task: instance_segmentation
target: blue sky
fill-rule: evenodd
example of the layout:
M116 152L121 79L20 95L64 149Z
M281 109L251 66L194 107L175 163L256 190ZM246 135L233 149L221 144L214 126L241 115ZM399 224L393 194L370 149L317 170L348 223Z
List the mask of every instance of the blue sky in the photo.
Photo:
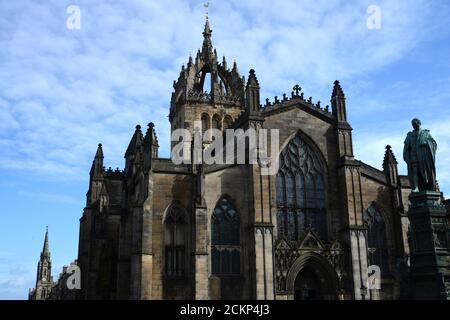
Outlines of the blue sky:
M169 138L168 112L173 80L177 79L182 64L187 62L189 53L195 54L202 42L204 10L202 1L111 1L54 0L50 1L0 1L0 199L1 205L0 242L0 299L26 299L28 288L34 286L37 262L43 242L45 226L49 226L54 278L77 254L79 219L85 203L89 170L98 142L103 143L106 166L123 168L123 156L136 124L155 123L162 156L168 156ZM437 168L441 190L450 195L450 3L446 0L383 0L345 0L237 1L211 1L209 12L214 44L220 56L225 55L230 64L235 57L242 75L247 76L249 68L255 68L264 98L289 94L294 84L301 84L306 96L329 104L333 81L339 79L346 94L349 120L354 129L354 147L356 157L380 169L386 144L391 144L399 162L401 174L407 173L401 157L402 144L413 117L419 117L438 142ZM72 3L81 8L81 30L70 30L66 28L67 8ZM366 25L368 5L378 5L381 10L381 30L369 30Z

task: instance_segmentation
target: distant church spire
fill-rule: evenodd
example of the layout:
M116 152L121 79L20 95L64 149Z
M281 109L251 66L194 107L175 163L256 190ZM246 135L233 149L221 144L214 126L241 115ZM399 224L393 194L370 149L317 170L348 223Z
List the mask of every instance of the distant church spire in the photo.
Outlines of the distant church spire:
M37 272L36 285L35 289L30 292L29 299L36 300L45 300L49 299L54 283L51 274L51 262L49 246L48 227L46 227L46 230L43 247L38 264L37 268Z
M46 226L46 230L44 242L43 249L41 253L41 261L43 258L47 258L50 259L49 243L48 238L48 226Z

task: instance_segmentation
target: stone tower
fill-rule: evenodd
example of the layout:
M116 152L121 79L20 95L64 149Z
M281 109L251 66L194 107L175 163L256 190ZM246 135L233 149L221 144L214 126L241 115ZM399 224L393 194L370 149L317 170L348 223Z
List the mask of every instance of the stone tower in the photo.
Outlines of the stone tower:
M186 68L183 64L178 80L173 83L174 91L172 94L169 118L171 125L171 130L182 128L188 129L193 135L194 121L201 123L203 133L208 129L217 129L221 130L230 127L234 120L243 112L245 105L245 80L240 75L235 60L231 69L228 68L227 62L225 56L219 64L216 48L213 48L211 37L212 33L208 18L206 19L203 35L203 42L202 49L198 50L194 62L190 55Z
M29 298L31 300L45 300L49 299L53 285L53 278L51 275L51 258L49 248L48 231L48 227L46 230L43 248L40 255L40 259L38 263L37 272L36 285L35 289L30 291Z

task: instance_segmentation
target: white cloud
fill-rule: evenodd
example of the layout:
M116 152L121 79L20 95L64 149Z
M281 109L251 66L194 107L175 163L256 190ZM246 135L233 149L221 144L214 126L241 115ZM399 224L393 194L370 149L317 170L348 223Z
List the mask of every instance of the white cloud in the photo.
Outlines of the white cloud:
M1 1L0 7L0 169L14 173L18 171L39 175L39 179L86 180L98 142L102 142L106 166L122 167L124 153L137 123L144 128L149 121L155 122L161 147L160 155L169 155L169 129L168 116L173 80L177 79L182 64L187 62L189 51L194 55L201 45L204 14L202 1L166 0L103 1L76 0L81 9L81 30L70 31L66 27L68 1L50 0L45 2L31 1ZM355 153L358 158L380 169L386 144L392 145L402 173L407 173L401 158L404 135L408 130L410 118L418 112L438 142L438 178L444 191L450 192L450 113L443 114L450 99L449 90L448 65L445 60L424 94L413 80L399 81L373 76L408 57L434 64L434 48L421 55L416 50L437 36L448 33L449 6L446 1L338 0L293 0L287 1L234 0L211 2L210 19L213 30L213 43L220 56L225 55L230 65L235 57L242 75L246 76L249 69L254 67L262 88L262 98L290 93L293 84L300 83L307 95L328 104L333 80L340 79L346 93L351 123L354 128ZM11 274L5 267L14 265L13 260L22 261L24 256L14 257L0 254L0 280L0 297L26 298L27 289L34 284L35 266L18 274ZM48 192L31 190L29 184L10 179L0 180L0 184L20 191L19 196L69 204L85 200ZM367 7L370 3L380 5L382 12L382 30L366 29ZM66 250L73 241L60 239L58 245ZM68 253L65 262L73 255Z
M407 170L406 165L403 159L403 146L407 131L413 130L409 128L401 128L400 130L396 129L380 130L368 132L354 136L354 148L356 157L377 168L381 168L383 162L386 145L391 145L393 151L399 165L399 174L407 175ZM439 182L441 191L447 196L450 194L450 157L447 155L450 155L450 117L426 123L423 127L430 130L431 134L438 144L436 159L436 164L437 178ZM410 124L407 122L404 127Z
M169 141L169 126L167 117L173 80L177 78L181 63L186 63L189 51L194 53L201 45L201 34L203 26L203 4L186 1L171 1L170 5L164 1L78 1L82 16L81 30L68 30L65 26L67 3L56 1L26 6L22 3L6 2L1 3L0 34L0 128L0 167L63 179L85 179L98 142L103 142L107 165L122 167L125 149L137 123L144 127L150 121L155 122L163 155L168 155ZM262 96L281 95L299 81L306 92L317 100L328 101L332 83L337 77L357 88L368 81L368 75L400 59L427 37L435 24L429 18L433 8L428 1L377 1L382 10L382 29L375 31L366 29L367 7L372 1L329 1L322 0L265 2L236 0L212 3L210 11L214 43L220 55L225 54L230 64L235 56L242 74L247 75L247 69L255 68L262 87Z

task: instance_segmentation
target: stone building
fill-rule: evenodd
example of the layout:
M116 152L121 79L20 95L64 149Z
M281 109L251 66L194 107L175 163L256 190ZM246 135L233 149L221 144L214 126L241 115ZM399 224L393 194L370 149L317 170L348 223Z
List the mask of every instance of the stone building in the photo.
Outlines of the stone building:
M29 300L45 300L49 299L51 294L54 283L53 278L51 274L51 256L49 248L48 231L48 227L45 234L45 235L43 248L40 257L37 268L36 283L35 288L29 290Z
M52 264L51 260L51 256L49 248L48 230L47 228L45 235L44 243L37 269L36 286L29 290L28 297L29 300L75 300L79 298L79 290L70 290L67 285L67 280L71 274L68 271L68 266L64 266L56 282L54 283L51 268ZM77 259L69 264L72 265L78 265Z
M78 262L81 269L81 299L396 299L401 298L405 280L403 275L408 263L408 197L410 189L407 177L398 173L397 162L391 147L387 146L381 171L354 158L352 128L347 119L345 94L339 82L335 81L331 93L331 107L324 107L305 97L300 87L296 85L290 95L262 104L260 100L260 86L254 70L250 70L246 82L235 61L230 69L224 56L221 63L211 41L212 32L206 19L201 50L182 67L178 80L174 81L169 118L172 130L186 128L194 135L194 122L199 121L204 131L209 128L224 129L279 129L279 169L276 175L260 175L263 164L174 164L170 159L157 156L159 145L154 126L151 122L144 134L137 125L125 154L125 170L104 169L102 144L99 144L91 169L87 202L80 221ZM381 288L368 282L369 266L378 266L381 273ZM206 150L212 141L205 141L203 146Z

